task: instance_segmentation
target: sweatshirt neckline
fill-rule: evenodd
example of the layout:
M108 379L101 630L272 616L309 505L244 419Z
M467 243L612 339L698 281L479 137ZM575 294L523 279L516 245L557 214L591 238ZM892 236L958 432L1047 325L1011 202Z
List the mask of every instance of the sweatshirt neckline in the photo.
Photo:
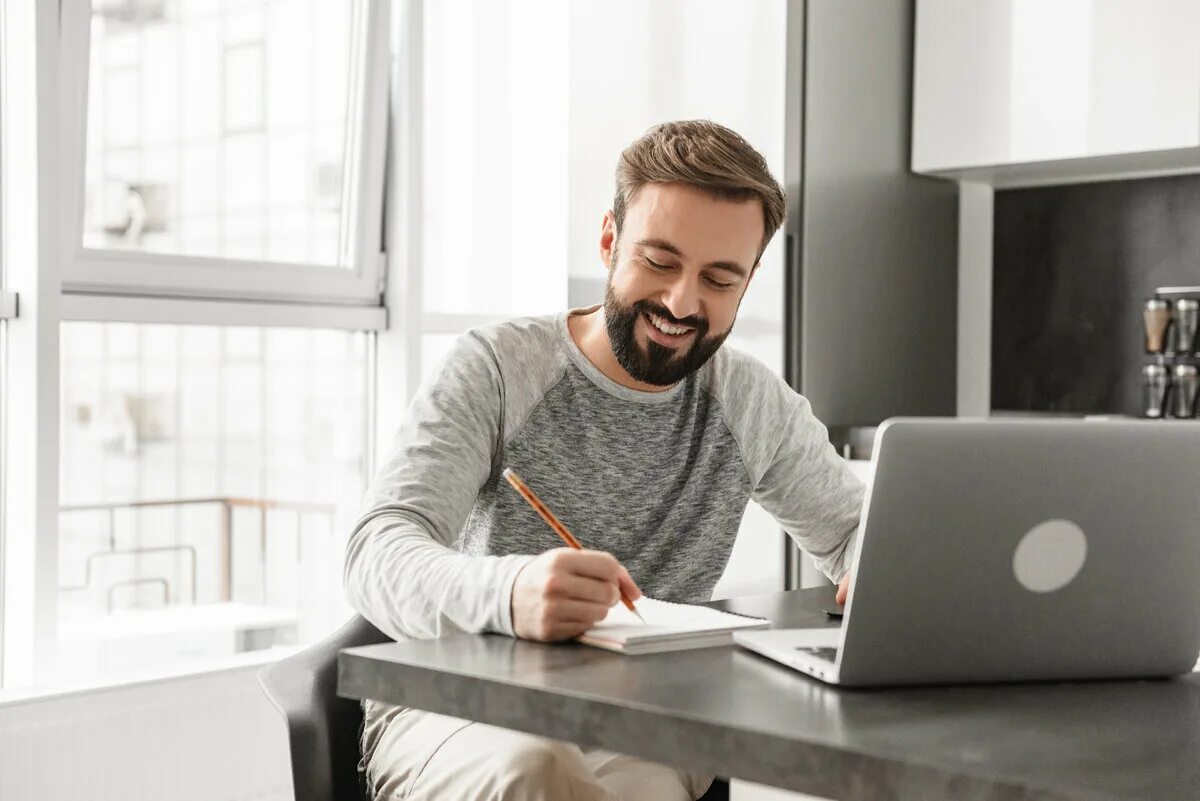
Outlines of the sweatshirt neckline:
M568 325L568 317L590 313L600 308L599 303L592 306L564 311L557 316L556 327L567 355L577 368L596 386L607 393L621 399L643 404L659 404L667 402L676 397L690 377L684 379L667 389L660 391L644 391L631 388L614 381L597 368L580 349L571 335Z

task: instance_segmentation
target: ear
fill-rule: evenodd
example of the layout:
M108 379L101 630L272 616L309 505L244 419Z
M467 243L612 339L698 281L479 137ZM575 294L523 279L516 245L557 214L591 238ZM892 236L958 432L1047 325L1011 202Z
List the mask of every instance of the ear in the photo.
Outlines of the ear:
M600 241L600 253L603 265L606 271L610 268L615 250L617 246L617 234L615 218L611 210L605 213L602 222Z

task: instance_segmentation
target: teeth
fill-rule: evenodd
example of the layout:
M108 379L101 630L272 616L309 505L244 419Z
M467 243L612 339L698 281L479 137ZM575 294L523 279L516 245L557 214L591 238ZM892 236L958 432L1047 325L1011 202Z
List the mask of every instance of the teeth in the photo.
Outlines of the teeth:
M671 324L656 315L648 315L653 325L661 331L670 335L681 335L691 330L690 328Z

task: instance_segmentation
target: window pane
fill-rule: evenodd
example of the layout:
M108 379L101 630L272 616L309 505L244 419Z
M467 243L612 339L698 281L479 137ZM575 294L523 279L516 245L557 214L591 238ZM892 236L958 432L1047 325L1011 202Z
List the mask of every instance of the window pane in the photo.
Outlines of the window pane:
M424 84L421 235L425 310L436 312L528 315L559 310L566 300L567 219L568 42L566 37L571 4L553 0L482 2L476 0L446 0L424 5L423 80Z
M350 72L352 23L357 3L322 0L242 0L236 3L195 0L94 0L92 12L85 211L83 245L94 248L122 248L162 253L346 266L341 252Z
M343 548L364 492L368 334L357 332L72 322L62 325L61 492L59 542L59 668L53 680L102 679L183 665L277 645L313 642L348 615L340 584Z

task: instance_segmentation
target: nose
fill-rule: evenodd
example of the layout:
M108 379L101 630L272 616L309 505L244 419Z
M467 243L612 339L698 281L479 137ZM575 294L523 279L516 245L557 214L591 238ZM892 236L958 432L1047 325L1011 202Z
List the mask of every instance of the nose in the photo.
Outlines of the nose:
M665 291L662 297L662 303L676 319L683 319L699 314L699 293L698 288L690 276L679 275Z

